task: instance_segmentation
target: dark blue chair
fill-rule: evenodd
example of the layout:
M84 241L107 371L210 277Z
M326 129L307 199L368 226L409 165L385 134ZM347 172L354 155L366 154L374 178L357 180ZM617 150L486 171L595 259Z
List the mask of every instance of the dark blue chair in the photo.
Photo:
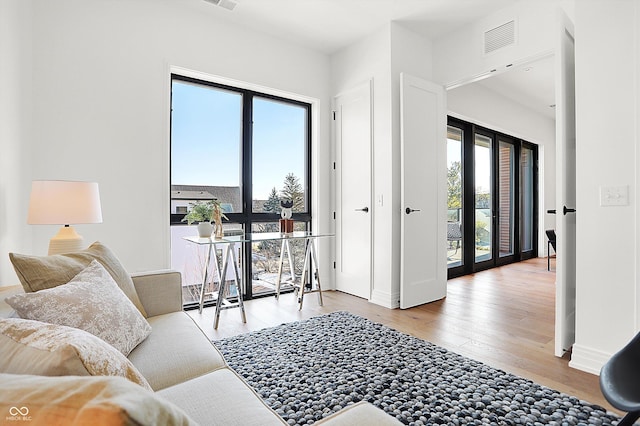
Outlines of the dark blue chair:
M552 230L546 230L545 232L547 236L548 240L547 260L548 266L548 271L550 271L550 266L551 248L553 248L553 251L556 252L556 235L555 230L551 229Z
M600 388L607 401L614 407L628 413L617 425L620 426L633 425L636 420L640 417L640 333L638 333L627 345L611 357L611 358L602 368L600 374Z

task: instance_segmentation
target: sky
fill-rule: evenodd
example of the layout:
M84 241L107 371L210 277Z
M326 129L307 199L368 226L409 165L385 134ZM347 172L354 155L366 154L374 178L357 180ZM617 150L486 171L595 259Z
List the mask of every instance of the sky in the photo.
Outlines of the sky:
M189 185L241 186L241 167L242 95L234 92L173 80L172 91L171 170L172 184ZM265 98L254 97L253 108L253 199L266 200L272 188L281 189L286 175L294 172L304 187L305 165L305 124L306 109Z

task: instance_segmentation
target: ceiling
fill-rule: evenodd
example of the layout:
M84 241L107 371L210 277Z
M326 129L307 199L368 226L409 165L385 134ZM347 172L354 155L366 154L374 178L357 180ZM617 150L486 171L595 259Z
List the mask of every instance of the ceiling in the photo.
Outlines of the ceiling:
M216 6L204 0L197 0L207 9L218 17L254 30L280 38L292 40L308 48L330 54L363 38L382 27L390 21L397 21L413 31L433 39L439 37L460 27L465 24L487 16L493 12L517 3L517 0L231 0L238 4L231 11L224 7ZM229 0L208 0L224 4L228 4Z
M519 0L205 0L191 0L191 4L205 13L246 28L278 38L295 41L301 46L327 54L331 54L371 34L391 21L396 21L411 30L432 39L437 39L469 23L485 17L501 9L514 5ZM531 64L515 66L509 71L495 75L478 83L534 110L550 118L555 117L555 111L549 107L554 101L553 58L548 57ZM219 3L223 6L211 4Z
M515 102L523 105L548 118L555 119L555 97L554 56L550 55L535 61L513 67L508 71L477 82L479 84Z

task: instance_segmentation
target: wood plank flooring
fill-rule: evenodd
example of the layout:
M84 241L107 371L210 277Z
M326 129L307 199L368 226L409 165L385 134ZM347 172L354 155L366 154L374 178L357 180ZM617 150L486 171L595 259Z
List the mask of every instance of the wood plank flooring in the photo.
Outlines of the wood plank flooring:
M558 358L554 356L554 325L555 273L547 271L546 259L538 258L449 280L446 299L405 310L384 308L357 297L335 291L323 292L324 306L318 306L317 294L306 295L302 311L298 311L294 294L283 294L279 301L272 297L257 299L245 302L248 323L242 324L238 308L222 311L218 330L213 330L213 308L206 308L201 315L197 310L189 312L211 339L215 340L283 323L292 322L335 311L346 310L469 357L604 407L616 412L606 401L600 391L597 376L568 367L568 357Z

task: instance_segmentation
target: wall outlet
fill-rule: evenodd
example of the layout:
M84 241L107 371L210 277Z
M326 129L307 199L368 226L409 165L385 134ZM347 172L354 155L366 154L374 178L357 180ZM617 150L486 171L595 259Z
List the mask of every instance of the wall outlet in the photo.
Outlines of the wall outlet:
M600 206L625 206L629 205L629 185L623 185L621 186L600 186Z

